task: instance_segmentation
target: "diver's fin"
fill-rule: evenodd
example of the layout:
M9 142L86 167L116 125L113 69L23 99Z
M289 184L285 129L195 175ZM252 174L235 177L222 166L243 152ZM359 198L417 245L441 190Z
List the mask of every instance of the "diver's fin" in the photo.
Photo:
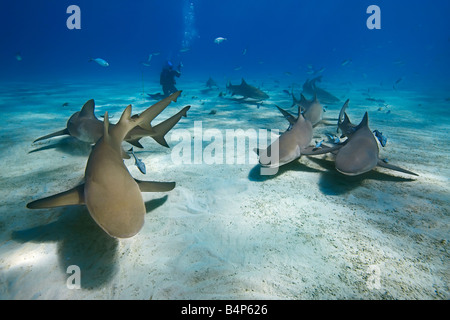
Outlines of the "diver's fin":
M62 130L61 130L47 135L39 138L33 141L34 144L35 142L47 139L58 136L66 135L70 135L70 134L67 128Z
M381 159L379 159L377 164L378 166L393 170L416 176L418 176L419 175L415 173L397 166L390 164Z
M176 184L175 182L166 182L146 181L142 181L135 179L142 193L143 192L163 192L170 191L174 189Z
M37 209L50 208L71 205L81 205L85 204L84 197L84 184L80 185L67 191L48 197L31 202L27 204L27 208L32 209Z
M153 127L153 129L156 133L156 135L153 135L152 138L161 145L167 147L169 147L164 137L168 131L170 131L178 122L183 116L185 117L187 116L187 112L190 108L190 106L186 106L176 114L168 119Z

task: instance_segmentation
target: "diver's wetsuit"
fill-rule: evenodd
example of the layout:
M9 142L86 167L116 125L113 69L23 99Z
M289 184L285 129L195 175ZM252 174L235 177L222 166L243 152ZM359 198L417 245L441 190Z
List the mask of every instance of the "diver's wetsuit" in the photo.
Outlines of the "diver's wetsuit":
M167 96L166 97L175 92L178 91L174 84L176 84L175 77L180 77L181 73L179 70L174 70L170 67L165 67L162 71L160 75L160 84L162 85L164 96Z

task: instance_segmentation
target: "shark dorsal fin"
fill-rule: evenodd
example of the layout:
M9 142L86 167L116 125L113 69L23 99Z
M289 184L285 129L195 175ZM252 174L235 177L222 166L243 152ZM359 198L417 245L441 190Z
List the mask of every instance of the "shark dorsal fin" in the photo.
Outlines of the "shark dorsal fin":
M109 122L108 113L106 110L104 117L104 132L103 136L107 138L108 136L109 138Z
M90 99L84 104L80 112L79 117L95 117L94 111L95 105L94 99Z
M344 119L342 123L342 124L346 125L350 124L351 126L351 122L347 114L345 112L344 114Z
M241 83L243 85L247 85L246 81L245 81L243 77Z
M126 135L126 134L135 126L130 124L131 120L131 116L132 106L128 105L123 112L120 119L117 124L113 127L110 133L118 143L122 142Z
M308 102L308 101L303 94L301 94L300 99L300 104L303 104Z
M356 130L357 130L364 127L368 127L368 112L366 111L362 120L358 126L357 126Z

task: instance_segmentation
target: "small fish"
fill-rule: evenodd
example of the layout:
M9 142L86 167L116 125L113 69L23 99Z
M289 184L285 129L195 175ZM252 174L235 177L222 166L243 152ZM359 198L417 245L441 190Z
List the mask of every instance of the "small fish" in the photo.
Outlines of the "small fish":
M97 62L96 63L103 67L108 67L109 65L109 63L103 59L99 58L92 58L88 61L92 62L91 61Z
M69 106L69 104L70 103L66 102L61 105L64 107Z
M142 160L137 158L135 154L134 155L133 146L132 148L128 150L132 154L135 159L135 164L138 168L143 174L146 174L146 167Z
M339 137L338 137L333 134L330 134L328 133L326 134L329 139L330 142L331 140L331 142L336 144L340 143L340 141Z
M322 140L317 142L316 140L316 143L315 148L320 148L321 147L323 142L324 142L323 138Z
M286 75L289 76L293 75L292 74L292 73L288 71L287 71L283 73Z
M227 40L227 38L221 37L217 37L214 41L214 43L219 44L226 40Z
M152 53L153 56L157 56L160 55L160 52L156 52Z
M247 51L247 48L245 48L242 53L242 55L246 55Z
M399 84L403 79L404 78L399 78L395 83L395 85Z
M140 62L145 66L148 67L150 67L150 61L152 60L153 54L150 53L148 56L148 57L147 61Z
M22 57L20 53L21 52L19 52L15 54L15 57L17 61L22 61Z
M217 112L217 110L213 109L212 109L209 114L210 115L215 115Z
M346 66L347 64L351 63L352 60L350 59L346 59L348 60L344 60L341 64L342 66Z
M180 53L184 53L190 51L190 48L187 47L185 48L180 49Z
M148 61L141 62L141 64L148 67L150 66L150 62L153 56L153 54L149 54L149 56L147 60Z
M236 67L235 66L234 70L237 71L241 70L243 68L240 66Z
M380 103L385 103L385 101L381 99L377 99L369 97L370 98L366 98L367 101L370 101Z
M385 146L387 142L387 138L384 136L383 135L380 131L376 130L373 131L373 132L379 141L382 146L382 147L386 147Z

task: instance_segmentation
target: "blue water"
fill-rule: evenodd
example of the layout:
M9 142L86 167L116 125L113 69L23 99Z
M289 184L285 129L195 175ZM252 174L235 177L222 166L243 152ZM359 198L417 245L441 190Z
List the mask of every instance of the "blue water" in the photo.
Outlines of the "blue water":
M0 36L2 49L0 53L0 79L5 81L30 79L38 81L108 79L140 80L143 74L149 80L156 79L165 61L169 59L184 64L183 77L204 78L209 76L232 79L255 75L264 79L271 75L290 75L298 82L309 76L308 64L323 73L325 79L335 82L360 81L378 84L383 81L390 85L401 79L401 86L411 88L449 90L450 23L447 16L450 8L450 2L443 0L433 1L432 5L424 1L312 1L286 0L276 2L263 0L229 1L208 0L126 1L27 1L2 1L0 13ZM69 30L66 26L67 6L77 4L81 10L81 30ZM381 10L381 30L369 30L366 26L367 6L377 4ZM102 68L88 61L91 57L104 59L110 63L110 67ZM153 56L150 67L143 66L140 62L145 61L150 53L160 52L160 56ZM218 45L213 42L216 37L226 37L226 41ZM16 61L15 56L18 51L24 60ZM188 52L179 52L184 48L190 48Z
M0 182L0 299L415 299L448 299L450 183L448 124L450 120L450 1L327 0L317 1L289 0L180 0L86 1L17 0L0 2L0 150ZM147 166L147 176L140 173L132 160L123 160L133 178L145 180L176 181L176 189L166 193L143 193L147 213L143 229L131 239L119 240L107 236L90 217L85 206L32 210L25 208L28 202L67 190L81 182L92 146L71 137L58 137L33 143L36 138L63 129L69 118L89 99L95 99L95 113L99 119L107 112L114 123L129 103L137 114L154 102L145 94L161 92L159 75L167 61L183 65L176 87L184 93L156 119L154 125L190 104L189 112L166 137L170 148L164 148L146 136L136 154ZM305 80L322 76L320 85L341 101L326 105L325 121L314 128L311 145L336 132L336 118L345 99L351 99L347 113L356 125L368 111L370 128L387 136L387 146L380 149L380 158L419 174L415 177L381 168L352 178L337 172L332 156L304 157L281 168L277 175L263 177L257 164L174 163L171 153L179 141L170 134L179 129L192 134L196 122L225 136L225 130L275 129L284 132L289 124L274 106L278 105L295 113L289 93L293 87L298 98ZM225 92L228 80L237 85L244 78L271 96L263 102L243 102ZM81 291L66 288L68 266L79 265L82 270ZM366 24L370 4L381 8L381 29L369 30ZM69 5L78 5L81 11L81 29L69 30L67 24ZM371 267L379 268L381 283L379 288L370 288ZM192 158L200 157L212 141L202 136L199 150L193 150ZM220 87L205 92L205 83L211 76ZM108 62L107 68L88 60L98 57ZM227 38L222 43L214 43L217 37Z

